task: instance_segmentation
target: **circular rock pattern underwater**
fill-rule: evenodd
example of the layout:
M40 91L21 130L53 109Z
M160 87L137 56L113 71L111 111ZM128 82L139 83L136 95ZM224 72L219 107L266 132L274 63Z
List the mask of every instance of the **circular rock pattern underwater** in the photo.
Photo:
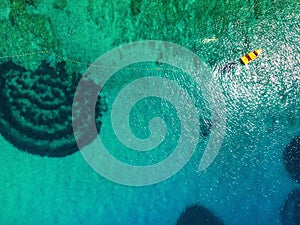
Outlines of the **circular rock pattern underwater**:
M63 157L71 154L77 151L78 149L73 133L72 122L72 104L77 85L81 77L79 74L73 73L70 79L65 69L65 62L57 63L54 69L47 61L42 61L38 69L34 71L28 71L24 68L10 61L0 64L1 77L0 104L0 117L1 121L0 128L1 134L11 143L21 150L33 154L51 157ZM96 120L98 133L101 125L101 114L103 111L103 105L101 105L99 96L96 106L95 113L97 118L80 121L79 127L89 127ZM83 108L77 108L77 115L94 110L87 102L80 104ZM82 133L79 139L83 145L87 144L95 138L89 135ZM89 98L89 91L95 84L90 81L86 81L88 86L84 91L87 99Z

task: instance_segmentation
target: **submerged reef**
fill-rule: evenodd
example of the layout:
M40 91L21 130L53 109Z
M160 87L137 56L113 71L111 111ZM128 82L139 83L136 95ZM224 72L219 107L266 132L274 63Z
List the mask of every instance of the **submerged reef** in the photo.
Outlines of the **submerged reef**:
M300 189L298 188L299 189L294 189L288 196L281 210L281 221L283 225L299 225L300 223Z
M0 129L1 135L20 150L33 154L51 157L61 157L69 155L77 151L78 149L73 133L72 120L72 104L77 85L81 76L74 72L71 79L66 72L65 67L65 61L58 63L53 67L44 60L37 70L29 71L22 67L10 61L0 64L0 83L1 87L0 94ZM104 108L98 96L96 107L92 108L88 100L83 99L81 104L73 103L79 105L74 114L87 119L79 122L76 126L88 128L95 122L98 133L101 125L100 119ZM83 133L79 135L80 143L85 145L92 141L95 137ZM89 98L91 91L96 85L91 81L84 81L88 83L85 90L79 90L85 92L85 97ZM90 110L95 110L95 118L87 118L82 115L92 111Z
M296 138L295 136L285 149L283 153L283 160L285 164L285 167L292 179L298 183L300 183L300 136L297 136Z
M205 207L200 205L192 205L194 206L187 207L183 213L182 213L178 219L176 224L179 225L224 225L224 224L221 219L214 215L215 214Z

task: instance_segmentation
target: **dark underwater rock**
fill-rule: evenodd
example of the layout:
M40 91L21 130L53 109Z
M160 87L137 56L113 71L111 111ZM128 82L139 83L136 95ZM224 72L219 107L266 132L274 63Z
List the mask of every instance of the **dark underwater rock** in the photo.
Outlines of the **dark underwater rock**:
M130 5L131 12L133 16L134 16L138 15L141 11L142 1L140 0L131 0Z
M200 130L201 128L201 135L202 137L206 137L210 134L212 127L213 123L212 125L212 121L206 121L201 125Z
M295 136L285 149L283 153L283 160L287 171L293 180L299 183L300 183L300 138L298 135L296 138Z
M235 68L237 67L235 66L239 65L235 62L230 62L226 64L221 68L221 74L224 75L225 73L229 73L231 71Z
M300 223L300 189L298 188L299 189L294 189L288 196L281 210L281 221L283 225L299 225Z
M26 71L26 69L11 62L5 62L0 65L0 131L2 136L19 149L28 153L51 157L60 157L67 156L79 150L74 137L72 123L72 104L77 85L81 76L74 73L71 80L65 69L65 62L59 63L54 68L44 61L36 71ZM101 124L99 117L101 117L102 109L99 97L96 105L87 104L88 100L80 104L75 115L79 115L83 118L82 113L91 112L93 109L98 118L87 118L83 121L80 121L78 126L83 127L89 127L92 123L96 123L97 131L99 132ZM95 137L83 133L79 135L80 143L85 145L91 142ZM88 83L86 90L80 90L85 92L85 95L88 99L91 91L97 85L87 80Z
M224 225L224 224L221 219L214 215L215 214L205 207L200 205L194 205L185 209L185 210L180 216L177 221L176 225Z

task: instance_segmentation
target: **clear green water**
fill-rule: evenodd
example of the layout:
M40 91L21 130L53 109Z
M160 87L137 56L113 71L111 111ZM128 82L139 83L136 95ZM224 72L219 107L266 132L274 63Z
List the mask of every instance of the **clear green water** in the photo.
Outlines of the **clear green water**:
M300 114L299 109L299 73L300 35L299 4L297 0L283 1L260 0L238 1L161 1L129 1L109 2L92 0L76 1L45 0L35 1L17 1L13 4L5 0L0 5L1 32L0 57L1 62L10 59L30 69L36 69L42 59L46 59L52 64L63 59L67 61L67 70L83 73L93 61L106 52L117 46L140 40L161 40L176 43L196 53L211 69L214 81L222 87L226 102L227 126L226 134L219 153L211 166L204 172L198 172L199 162L209 137L202 137L191 159L182 170L166 181L146 187L131 187L114 183L97 174L85 161L79 152L63 158L45 158L21 152L1 137L0 142L0 224L99 224L103 225L120 224L124 225L139 224L174 224L184 208L196 203L206 206L228 225L248 224L281 225L279 211L290 191L298 185L288 177L282 161L282 152L293 136L299 135ZM173 151L178 139L178 117L171 104L156 98L147 98L134 107L130 116L130 123L134 134L141 138L149 136L148 122L153 116L160 115L164 118L169 128L165 142L156 149L144 154L129 150L120 143L113 133L109 114L110 110L104 114L101 135L114 156L125 162L135 165L146 165L161 161ZM184 73L152 70L123 70L118 72L103 91L107 98L108 107L122 87L134 79L145 76L162 76L173 78L192 95L198 108L204 108L204 120L210 116L210 111L194 84ZM262 55L247 66L240 65L238 58L258 47L264 48ZM139 68L156 68L156 63L139 63ZM224 68L229 62L238 62L233 69Z

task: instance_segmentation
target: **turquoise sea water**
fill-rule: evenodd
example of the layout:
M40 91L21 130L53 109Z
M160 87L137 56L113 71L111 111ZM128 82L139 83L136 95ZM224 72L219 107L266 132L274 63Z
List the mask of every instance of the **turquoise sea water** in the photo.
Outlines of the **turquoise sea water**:
M118 71L104 87L102 91L108 110L103 113L100 136L112 155L121 161L133 165L150 165L161 161L172 153L179 141L181 125L179 115L171 103L153 96L140 101L131 109L129 121L133 134L142 139L150 136L148 123L155 115L163 118L168 128L164 142L156 148L147 152L134 151L125 147L115 135L111 122L112 105L120 90L138 78L147 77L164 77L175 81L189 93L199 113L200 133L196 150L186 165L171 178L149 186L127 186L113 182L96 173L87 163L79 152L60 158L41 157L20 151L5 139L3 132L0 138L0 224L50 224L153 225L157 224L168 225L174 224L186 207L196 204L203 205L229 225L258 225L300 224L280 220L281 210L289 193L300 185L287 174L282 157L283 152L293 137L300 135L299 88L300 20L299 16L300 6L298 1L253 0L245 1L190 1L100 1L92 0L74 1L70 0L4 1L0 4L1 34L0 64L10 60L30 71L35 70L44 59L54 66L56 62L66 61L66 79L72 81L72 71L83 74L98 57L116 47L136 41L159 40L181 45L199 56L208 66L213 83L219 86L224 96L225 107L219 110L219 114L227 114L226 131L219 153L211 165L204 171L198 170L200 160L211 135L207 121L211 120L211 109L196 82L184 72L169 65L152 62L136 63ZM262 55L245 67L239 62L239 58L249 52L263 47Z

